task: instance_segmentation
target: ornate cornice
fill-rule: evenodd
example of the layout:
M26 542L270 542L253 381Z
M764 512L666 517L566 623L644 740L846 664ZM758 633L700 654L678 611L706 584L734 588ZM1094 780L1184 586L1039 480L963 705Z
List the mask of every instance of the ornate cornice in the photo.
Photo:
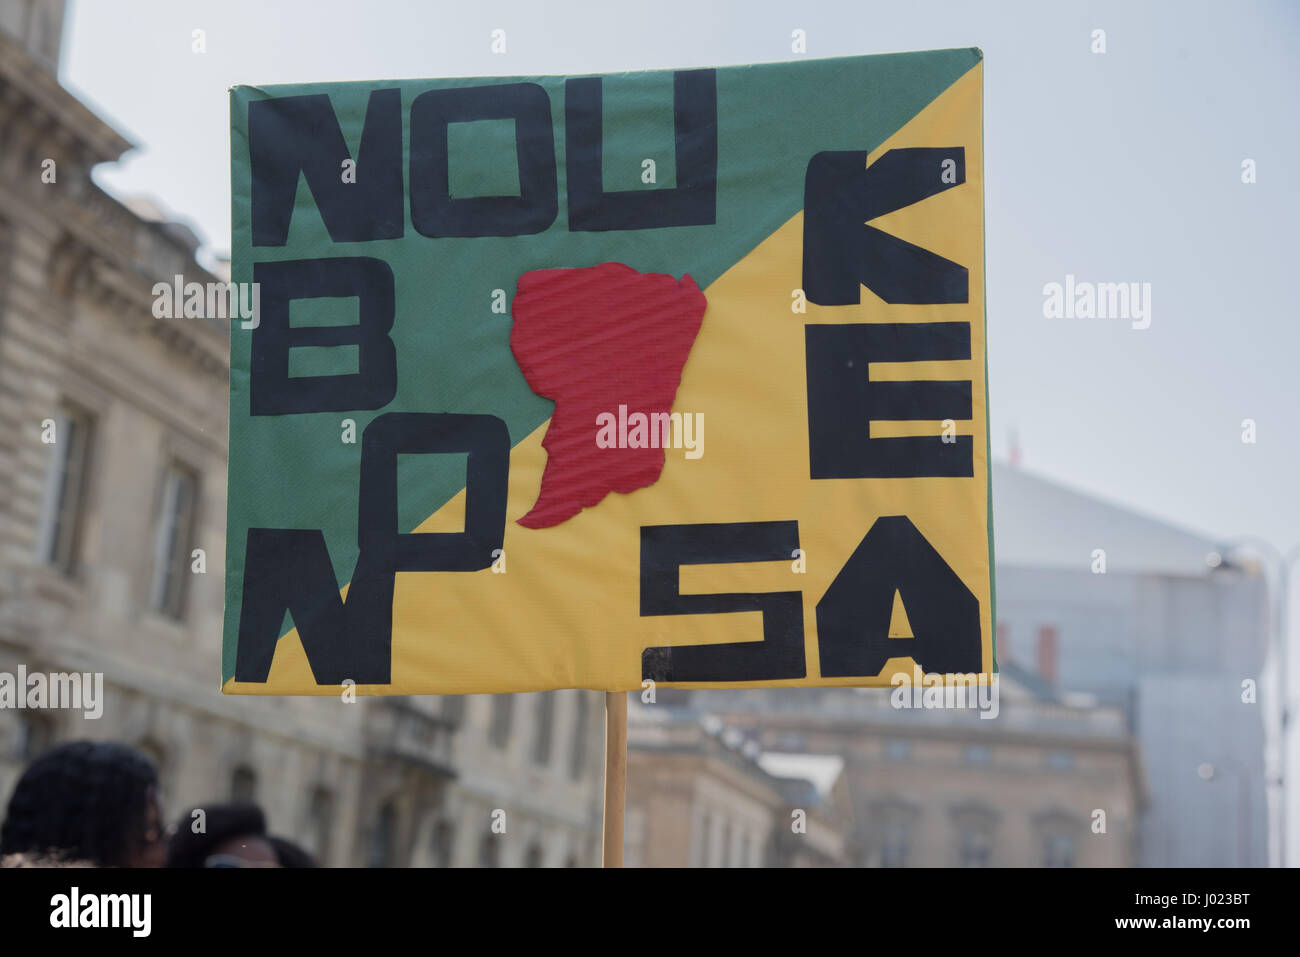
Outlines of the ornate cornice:
M156 282L171 282L178 273L188 282L213 283L217 278L198 265L189 246L167 231L166 224L146 220L98 188L90 179L90 169L99 162L114 162L133 145L83 105L11 38L0 32L0 160L7 172L1 191L16 190L15 202L5 204L15 226L34 216L52 242L46 269L50 292L59 299L88 298L134 332L151 334L209 374L225 379L228 367L228 330L222 323L202 320L158 320L152 314L152 288ZM40 182L41 160L55 159L57 180L50 185Z
M102 162L115 162L133 145L59 84L55 76L30 56L23 46L6 34L0 32L0 80L4 88L2 110L27 116L42 125L64 131L69 138L68 142L84 155L91 165Z

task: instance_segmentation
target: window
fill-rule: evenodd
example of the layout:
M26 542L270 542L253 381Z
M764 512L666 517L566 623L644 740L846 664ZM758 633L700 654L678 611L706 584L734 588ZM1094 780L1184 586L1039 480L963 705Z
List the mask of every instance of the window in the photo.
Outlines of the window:
M174 462L165 472L154 546L154 570L149 603L154 610L177 620L183 618L197 499L198 475L191 469Z
M479 867L486 868L495 868L500 866L499 845L499 839L497 835L490 832L481 838L479 849Z
M903 824L895 822L890 824L885 827L880 849L880 867L905 867L908 854L908 828Z
M22 711L19 716L15 755L18 760L24 763L29 762L45 751L53 743L54 733L53 722L46 716Z
M721 855L719 838L726 838L721 832L720 817L711 810L705 810L702 827L703 839L702 855L700 866L705 867L714 867L719 866Z
M320 862L324 863L328 857L332 827L334 800L332 793L326 788L318 787L313 790L308 808L307 839L308 848Z
M696 808L693 832L698 836L691 847L692 867L706 867L710 865L710 853L712 837L711 829L712 825L712 818L708 811Z
M1075 867L1078 848L1077 838L1086 833L1086 825L1072 813L1056 808L1036 816L1036 827L1042 851L1042 867Z
M508 744L511 728L514 700L513 695L500 694L492 696L492 713L489 731L489 739L498 749L505 750Z
M235 768L231 777L231 803L254 803L256 798L257 780L256 773L246 765L242 765Z
M578 690L575 699L575 712L569 770L571 779L575 781L581 780L586 770L588 746L589 698L587 692Z
M93 420L89 414L68 405L52 421L50 452L51 458L46 477L44 504L38 531L38 558L68 576L76 573L78 537L87 481Z
M885 753L887 758L891 760L900 761L909 759L911 755L911 742L901 739L888 739L885 743Z
M393 804L390 800L382 805L377 812L371 834L367 858L367 867L391 867L396 827L396 811Z
M541 766L549 764L551 754L554 722L554 693L544 692L536 696L537 703L536 718L534 728L533 755L535 763Z
M960 842L957 852L959 867L990 867L992 863L992 853L999 815L991 806L972 801L964 801L952 808L954 830L959 836Z
M1072 752L1059 750L1055 750L1048 753L1047 758L1048 767L1054 770L1070 770L1074 764Z
M1047 835L1044 840L1044 861L1043 866L1051 868L1074 867L1075 845L1073 836L1057 833Z
M458 725L463 721L465 710L465 697L460 695L448 695L441 698L441 714L449 723Z
M877 863L882 867L907 867L911 849L911 837L918 824L920 809L901 797L886 797L867 806L863 811L870 830L867 845L869 857L863 863Z
M433 830L433 863L435 867L448 868L452 866L455 834L453 826L449 821L441 820L435 826Z
M960 855L961 867L990 867L992 844L991 836L988 832L981 830L970 830L963 832Z
M986 765L990 763L991 759L991 746L979 744L980 745L970 745L965 748L963 752L964 759L967 763L981 765Z

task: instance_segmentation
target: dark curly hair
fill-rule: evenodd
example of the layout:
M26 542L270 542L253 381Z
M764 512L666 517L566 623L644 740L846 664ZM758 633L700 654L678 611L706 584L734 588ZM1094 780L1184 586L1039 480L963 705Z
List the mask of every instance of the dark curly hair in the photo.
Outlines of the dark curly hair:
M127 746L112 742L75 741L57 746L35 759L24 772L12 793L0 835L0 855L25 853L46 854L65 860L89 861L101 866L123 866L130 863L131 853L148 842L149 812L159 782L155 767L146 757Z
M196 833L192 825L198 808L191 808L182 816L173 833L169 843L166 868L203 868L206 860L217 847L232 839L242 837L266 837L266 825L264 813L259 806L249 803L212 804L203 809L204 830Z
M281 868L315 868L320 866L314 856L305 849L285 838L272 835L267 838L275 851L278 862Z

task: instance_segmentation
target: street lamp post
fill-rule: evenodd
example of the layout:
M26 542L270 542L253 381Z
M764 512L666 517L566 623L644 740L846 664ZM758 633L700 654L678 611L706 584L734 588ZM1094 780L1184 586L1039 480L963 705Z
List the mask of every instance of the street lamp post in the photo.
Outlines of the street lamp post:
M1289 685L1288 621L1291 563L1300 557L1300 542L1284 553L1266 540L1253 536L1243 536L1232 543L1229 548L1251 548L1273 559L1276 564L1277 591L1274 601L1274 640L1278 674L1279 748L1277 785L1280 791L1277 813L1279 838L1278 845L1278 865L1285 868L1288 855L1287 806L1288 754L1288 737L1290 728L1291 692Z
M1235 763L1225 761L1217 765L1212 763L1202 763L1197 770L1198 776L1203 780L1208 782L1221 777L1225 770L1237 780L1238 830L1238 867L1244 867L1248 865L1253 834L1250 824L1251 816L1248 781L1240 766Z

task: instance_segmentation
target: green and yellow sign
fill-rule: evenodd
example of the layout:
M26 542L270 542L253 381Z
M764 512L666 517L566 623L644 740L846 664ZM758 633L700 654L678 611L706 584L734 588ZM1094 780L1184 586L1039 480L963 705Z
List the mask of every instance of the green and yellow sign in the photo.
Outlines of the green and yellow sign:
M233 281L257 284L259 311L250 329L232 325L228 542L223 689L236 694L336 694L348 681L367 694L520 692L569 687L630 691L647 679L679 686L880 686L900 672L987 674L994 670L985 345L981 54L965 50L585 77L548 76L241 87L232 90Z

